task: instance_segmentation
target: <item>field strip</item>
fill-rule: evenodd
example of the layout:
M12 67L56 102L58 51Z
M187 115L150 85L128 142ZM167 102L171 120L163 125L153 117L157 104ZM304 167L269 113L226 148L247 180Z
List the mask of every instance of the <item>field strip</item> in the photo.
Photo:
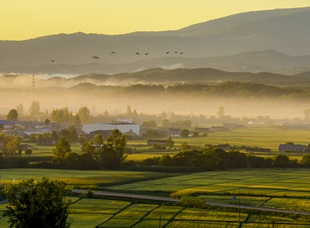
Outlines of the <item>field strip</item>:
M176 203L180 202L180 199L176 199L168 197L153 196L147 195L132 194L124 193L111 192L101 191L93 191L93 195L104 196L117 197L133 199L138 199L151 200L169 202L176 202ZM294 214L305 215L310 215L310 212L300 211L287 210L270 208L257 207L244 205L237 205L224 203L206 202L205 201L206 205L221 207L239 208L242 209L253 210L266 211L282 213ZM89 190L75 189L71 192L73 193L80 194L86 194Z

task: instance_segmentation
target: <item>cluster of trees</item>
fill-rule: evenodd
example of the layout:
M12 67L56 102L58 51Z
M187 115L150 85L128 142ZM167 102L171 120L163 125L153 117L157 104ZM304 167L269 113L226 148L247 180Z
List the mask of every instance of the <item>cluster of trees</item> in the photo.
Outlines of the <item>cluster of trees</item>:
M40 105L39 101L33 101L29 109L29 116L25 115L24 110L23 104L19 104L16 109L11 109L6 116L6 119L10 121L16 121L21 119L28 120L41 120L45 119L45 120L49 119L53 122L60 123L66 123L71 124L77 126L81 125L81 123L83 123L87 122L90 117L90 111L88 107L86 106L80 107L77 113L74 113L67 107L52 110L50 114L48 114L47 110L45 113L41 111Z
M209 171L216 170L222 170L236 168L280 168L303 167L310 167L310 155L308 154L303 157L300 162L297 160L292 160L286 155L279 154L273 158L267 158L250 155L237 151L232 151L226 152L225 150L218 148L211 147L203 150L197 150L183 151L176 154L172 156L168 155L159 156L151 158L146 159L141 162L142 165L155 166L170 166L197 167L203 170Z
M82 147L83 154L72 151L70 141L72 138L72 134L67 134L47 133L40 136L39 139L55 139L56 144L53 150L53 157L52 161L45 161L37 163L37 167L81 169L119 169L126 157L125 152L127 149L125 135L116 129L112 133L105 142L101 135L95 135L94 138L87 142L87 139L83 140ZM22 152L18 149L22 141L21 137L2 134L1 132L0 137L0 168L11 167L27 167L27 163L31 160L28 157L24 158L20 156ZM26 148L25 154L29 155L33 152ZM38 140L38 137L34 135L34 140Z
M120 132L119 130L115 129L109 137L105 141L100 134L96 135L88 142L83 143L82 148L83 153L81 154L72 151L69 141L65 138L61 137L53 150L53 162L56 166L65 168L78 169L119 169L126 157L125 153L126 149L126 140L125 135Z

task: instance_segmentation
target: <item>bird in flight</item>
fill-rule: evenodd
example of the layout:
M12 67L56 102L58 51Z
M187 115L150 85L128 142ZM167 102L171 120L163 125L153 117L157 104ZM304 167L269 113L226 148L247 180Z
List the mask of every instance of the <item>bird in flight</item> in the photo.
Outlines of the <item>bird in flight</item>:
M95 59L99 59L99 57L98 56L94 56L91 58Z

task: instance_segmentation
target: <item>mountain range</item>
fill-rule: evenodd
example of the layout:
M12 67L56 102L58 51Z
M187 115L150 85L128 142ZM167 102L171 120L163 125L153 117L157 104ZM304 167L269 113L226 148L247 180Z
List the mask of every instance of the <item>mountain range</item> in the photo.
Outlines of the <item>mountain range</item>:
M87 73L114 74L124 72L136 72L151 68L173 69L178 68L214 68L227 71L239 72L270 72L290 75L310 71L310 44L309 40L310 32L310 8L282 9L242 13L193 25L176 31L148 32L138 32L121 35L114 35L86 34L82 33L53 35L20 41L0 41L0 74L13 73L77 75Z

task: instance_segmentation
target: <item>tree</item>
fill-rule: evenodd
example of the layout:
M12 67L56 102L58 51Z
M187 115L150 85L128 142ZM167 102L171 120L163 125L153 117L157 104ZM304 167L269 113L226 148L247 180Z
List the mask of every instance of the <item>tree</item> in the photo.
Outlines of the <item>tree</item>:
M287 155L282 155L280 154L276 156L274 160L272 165L273 167L282 168L289 167L289 163L290 163L289 157L285 156Z
M11 109L7 115L7 120L10 121L14 121L18 120L18 113L16 109Z
M118 129L115 129L109 137L108 137L106 145L106 149L105 154L109 153L107 152L111 152L114 154L113 159L115 161L110 161L113 165L112 167L116 168L120 168L121 165L124 160L127 156L123 153L125 153L126 145L126 140L125 135L121 133Z
M96 134L92 140L86 145L85 150L90 156L91 154L92 159L97 162L100 166L101 169L103 166L103 153L106 148L106 144L104 144L104 139L100 134Z
M88 107L85 106L80 108L79 109L77 114L79 118L82 123L86 123L90 116L90 109L89 111Z
M21 137L18 136L8 135L0 133L0 142L1 146L0 150L2 151L5 156L6 159L13 157L17 155L16 151L17 151L18 146L22 140Z
M223 118L225 114L224 107L222 106L220 106L218 111L217 114L219 118L219 119Z
M26 149L24 153L29 156L32 154L32 150L28 148L29 149Z
M40 112L40 105L39 101L33 101L29 109L30 116L32 119L37 118Z
M24 114L24 108L22 104L18 104L20 105L17 105L16 110L20 117L22 117Z
M72 119L73 115L71 111L69 111L68 107L66 107L64 108L52 110L50 117L53 122L64 123L70 123Z
M307 167L310 167L310 154L307 154L303 156L300 162L302 164Z
M43 177L42 181L35 182L34 179L30 179L23 181L17 185L9 185L5 186L4 191L6 193L9 204L3 214L3 216L9 217L8 221L11 227L22 227L26 228L35 227L55 227L62 228L69 227L70 223L67 221L68 215L68 208L70 204L70 200L65 201L64 196L68 191L64 182L52 181Z
M68 140L64 138L60 138L60 139L57 143L54 149L53 148L53 153L56 160L64 161L66 153L71 152L71 146Z
M187 129L182 129L180 133L180 136L183 137L188 137L190 133L191 132Z
M166 144L169 149L171 150L174 145L174 142L171 138L170 136Z

